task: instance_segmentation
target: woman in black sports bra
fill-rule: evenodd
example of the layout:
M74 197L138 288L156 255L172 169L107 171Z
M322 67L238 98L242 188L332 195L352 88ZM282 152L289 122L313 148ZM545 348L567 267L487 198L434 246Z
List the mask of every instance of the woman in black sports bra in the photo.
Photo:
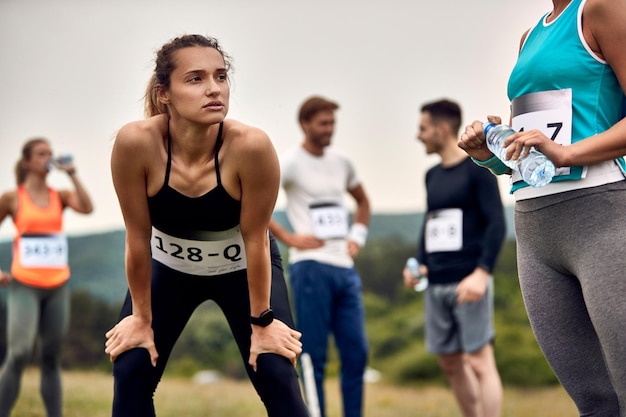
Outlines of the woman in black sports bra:
M230 61L215 39L196 35L186 35L169 41L157 54L155 70L146 94L146 119L129 123L120 129L113 150L111 163L113 180L126 226L126 271L129 289L118 324L108 332L105 351L113 362L114 386L113 416L147 417L156 415L152 398L174 344L197 306L208 299L214 300L223 310L237 342L248 373L270 416L308 416L294 367L301 350L300 333L294 330L278 247L267 231L279 187L279 168L277 156L269 138L263 131L230 119L226 120L229 96L228 72Z

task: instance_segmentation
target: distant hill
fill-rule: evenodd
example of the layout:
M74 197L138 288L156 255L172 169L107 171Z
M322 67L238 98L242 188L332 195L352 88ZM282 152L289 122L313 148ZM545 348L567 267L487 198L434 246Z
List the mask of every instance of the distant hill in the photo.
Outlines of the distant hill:
M80 289L86 290L95 296L110 302L121 302L126 292L126 282L124 264L124 252L125 230L117 230L109 232L76 236L69 236L70 266L73 273L69 284L73 290ZM423 213L413 213L411 214L374 214L370 224L369 239L384 238L396 238L410 244L416 244L418 235L423 219ZM0 242L0 265L8 269L11 257L11 241ZM507 235L509 239L513 239L513 211L511 207L507 207L506 211L507 223ZM286 225L286 217L284 211L277 211L274 215L275 220Z
M391 238L395 237L407 242L415 242L420 229L424 214L421 213L405 214L373 214L369 227L368 239L375 238ZM276 211L273 216L276 221L289 228L289 224L286 215L285 211Z
M416 243L424 217L424 213L420 212L412 213L374 214L373 213L369 228L369 238L391 238L396 237L408 243ZM505 206L505 217L507 229L507 239L514 239L513 217L514 213L512 206ZM288 225L285 211L276 211L274 214L274 219L284 225Z

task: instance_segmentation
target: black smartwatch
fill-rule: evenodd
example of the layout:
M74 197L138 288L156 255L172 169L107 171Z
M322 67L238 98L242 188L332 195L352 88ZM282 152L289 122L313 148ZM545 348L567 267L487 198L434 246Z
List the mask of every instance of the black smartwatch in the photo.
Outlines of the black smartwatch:
M266 310L258 317L251 316L250 319L250 323L253 325L262 326L260 327L265 327L272 323L274 319L273 310L270 308Z

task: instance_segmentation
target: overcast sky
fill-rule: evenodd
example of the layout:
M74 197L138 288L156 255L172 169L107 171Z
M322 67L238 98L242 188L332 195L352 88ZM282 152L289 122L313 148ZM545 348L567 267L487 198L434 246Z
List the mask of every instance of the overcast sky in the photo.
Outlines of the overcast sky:
M425 209L424 174L438 159L425 156L423 145L415 140L420 104L444 97L458 100L464 109L464 124L493 113L508 117L506 81L514 63L521 34L552 7L548 0L383 0L229 0L225 1L157 0L0 0L0 107L3 114L0 125L0 192L15 188L13 169L24 140L38 135L49 138L56 153L73 153L80 177L94 198L95 210L89 217L66 212L66 229L71 233L99 232L124 227L110 178L109 161L114 132L129 121L142 118L142 96L153 67L154 54L163 43L180 34L195 33L217 37L234 60L229 116L267 131L280 154L303 139L295 118L301 100L312 94L321 94L340 103L333 146L352 157L376 213L411 212ZM66 176L54 171L48 178L53 187L64 188L70 184ZM0 227L0 238L12 237L15 229L8 217ZM512 204L506 177L500 179L505 203ZM285 207L282 192L276 207Z

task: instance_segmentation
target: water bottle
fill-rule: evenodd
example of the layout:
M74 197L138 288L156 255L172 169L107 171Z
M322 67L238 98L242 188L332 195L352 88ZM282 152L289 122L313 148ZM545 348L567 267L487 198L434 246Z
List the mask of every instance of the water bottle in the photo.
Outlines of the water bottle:
M483 129L486 139L487 147L503 162L509 167L519 172L523 180L529 185L533 187L543 187L551 181L555 173L555 166L546 156L532 147L526 156L517 160L505 160L506 149L503 145L505 139L517 132L509 126L502 124L487 123L483 125Z
M63 154L54 158L48 163L47 167L49 171L54 167L60 167L74 163L73 162L73 156L70 154Z
M53 159L53 163L57 166L62 166L71 164L73 161L73 156L70 154L63 154Z
M416 258L412 257L407 259L406 267L415 278L420 280L414 287L414 290L420 292L426 290L429 284L428 278L420 273L419 268L419 263Z

